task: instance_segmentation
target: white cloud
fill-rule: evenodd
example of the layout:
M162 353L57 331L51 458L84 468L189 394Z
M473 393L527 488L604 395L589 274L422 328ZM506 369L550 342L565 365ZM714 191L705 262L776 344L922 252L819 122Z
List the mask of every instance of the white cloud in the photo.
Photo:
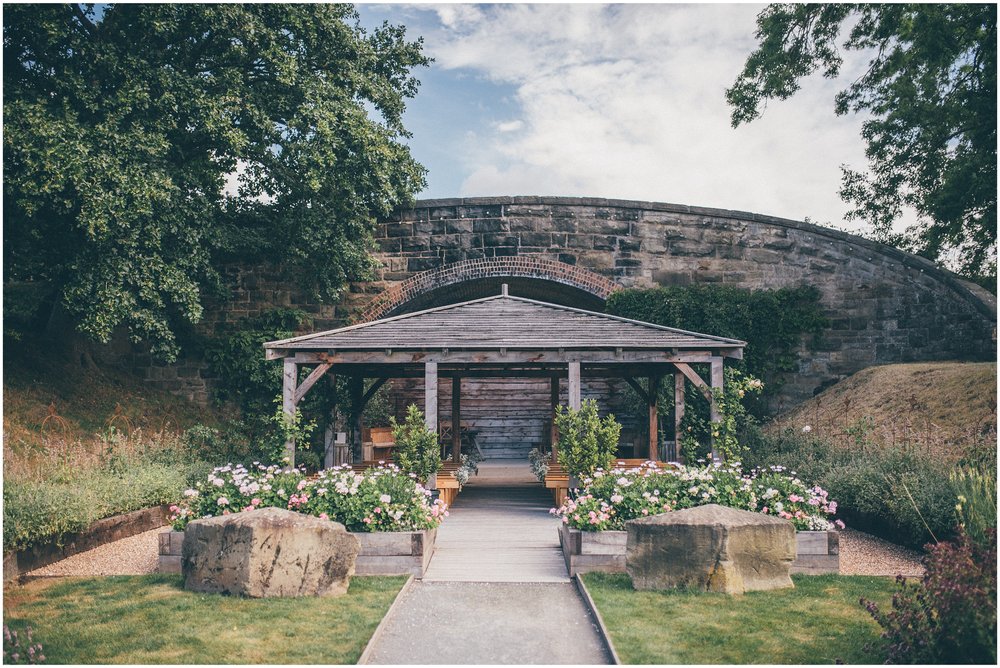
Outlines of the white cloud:
M860 169L866 166L858 116L835 117L832 97L859 65L848 61L841 82L811 77L789 101L772 102L761 120L732 129L724 96L754 46L754 19L761 6L741 5L446 5L433 8L441 24L438 32L424 35L437 67L516 87L518 120L497 121L466 142L464 182L458 195L555 194L654 200L738 209L841 225L847 206L837 197L841 163Z

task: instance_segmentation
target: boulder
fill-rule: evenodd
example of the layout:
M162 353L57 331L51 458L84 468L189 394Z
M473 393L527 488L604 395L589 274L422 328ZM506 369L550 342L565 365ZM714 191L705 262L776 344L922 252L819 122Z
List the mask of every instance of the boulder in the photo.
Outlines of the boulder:
M794 526L785 520L761 514L712 504L703 506L627 521L626 568L636 589L647 590L686 588L737 594L747 591L794 587L789 575L789 569L796 556L796 539Z
M254 597L338 596L346 593L360 547L358 539L346 531L342 524L282 509L267 508L193 521L186 527L182 550L182 568L186 589L201 592L218 592Z

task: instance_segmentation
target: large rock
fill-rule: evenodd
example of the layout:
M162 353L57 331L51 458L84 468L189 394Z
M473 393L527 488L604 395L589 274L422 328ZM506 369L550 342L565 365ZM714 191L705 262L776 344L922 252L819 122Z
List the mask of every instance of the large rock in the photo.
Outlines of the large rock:
M737 594L747 591L794 587L789 575L789 568L796 556L795 527L788 521L761 514L711 504L703 506L627 521L626 568L636 589L649 590L687 588Z
M182 571L185 577L185 589L202 592L221 592L252 597L338 596L346 593L360 547L358 539L346 531L342 524L276 508L258 510L193 521L186 528L182 551Z

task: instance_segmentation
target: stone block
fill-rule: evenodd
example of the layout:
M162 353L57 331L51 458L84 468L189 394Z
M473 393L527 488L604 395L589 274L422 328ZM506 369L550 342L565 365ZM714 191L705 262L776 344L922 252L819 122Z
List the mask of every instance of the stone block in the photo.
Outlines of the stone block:
M346 531L341 524L277 508L259 510L193 521L186 528L183 546L182 566L186 588L193 591L226 593L254 597L338 596L346 593L360 548L358 539Z
M790 522L761 514L711 504L695 508L627 521L626 568L637 590L652 590L687 588L736 594L752 591L793 587L788 571L796 556L796 539L794 527Z

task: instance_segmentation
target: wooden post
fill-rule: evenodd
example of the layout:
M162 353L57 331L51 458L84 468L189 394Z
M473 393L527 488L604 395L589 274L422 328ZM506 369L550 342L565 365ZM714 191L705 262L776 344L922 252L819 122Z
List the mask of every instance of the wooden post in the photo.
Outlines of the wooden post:
M721 422L721 417L714 394L716 390L722 390L724 384L723 357L711 357L711 377L710 382L713 393L710 405L710 412L711 430L714 434L715 427ZM711 454L713 462L717 462L721 460L716 447L716 441L713 435L711 443Z
M297 376L298 368L296 362L289 358L284 358L283 365L282 406L284 415L289 421L294 420L296 405L295 397L297 386ZM285 454L288 468L293 468L295 464L295 452L296 444L293 438L289 438L285 444Z
M579 410L581 407L581 373L579 361L572 361L568 363L568 387L569 391L568 401L570 409Z
M336 407L336 376L331 372L328 377L333 389L334 400L328 418L328 423L324 435L324 459L323 468L328 469L338 464L334 451L336 446L336 420L337 416Z
M685 384L686 380L684 374L675 370L674 377L675 388L674 392L675 408L675 448L678 462L683 462L683 457L681 449L682 427L682 423L685 413Z
M351 444L352 455L356 457L355 461L359 462L363 460L362 443L362 425L361 421L363 400L364 382L363 378L352 376L349 381L349 386L351 410L350 420Z
M658 399L660 380L660 376L650 376L648 380L648 390L647 394L648 404L649 453L648 458L651 461L658 461Z
M438 424L438 367L437 362L425 362L425 424L428 430L437 432Z
M555 421L557 408L559 405L560 380L557 376L550 379L550 405L551 409L550 414L551 419L549 436L550 440L551 460L554 463L558 461L557 457L558 439L558 429Z
M452 426L452 460L458 464L461 460L461 410L460 406L461 388L461 378L455 375L452 379L452 414L451 418Z

